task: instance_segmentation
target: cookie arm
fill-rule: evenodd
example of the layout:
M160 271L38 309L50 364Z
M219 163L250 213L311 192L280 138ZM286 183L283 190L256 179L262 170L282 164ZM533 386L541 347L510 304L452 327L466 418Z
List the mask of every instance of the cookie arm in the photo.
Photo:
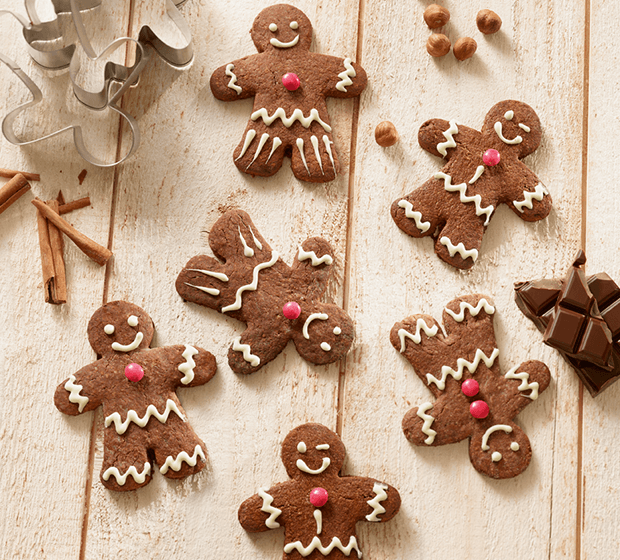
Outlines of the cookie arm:
M430 119L421 125L418 134L418 140L419 144L423 149L436 156L449 160L461 145L476 144L480 135L478 131L457 123L453 120L448 121L441 119Z
M397 489L386 483L380 482L373 479L364 479L366 483L365 495L366 507L366 511L364 517L367 521L374 522L386 522L393 518L400 509L401 501L400 495Z
M281 515L283 510L278 507L280 497L285 490L285 486L289 483L280 483L269 489L260 489L258 493L244 501L239 508L238 513L238 519L243 528L249 532L262 532L272 529L276 529L284 525Z
M99 372L98 361L83 368L59 384L55 392L54 399L55 405L62 413L75 416L95 409L101 404L101 400L95 380Z
M346 98L359 96L365 88L367 84L367 76L364 68L349 58L342 58L325 55L315 55L312 59L316 58L320 59L318 63L325 78L324 95L330 97Z
M249 98L255 96L256 92L256 77L253 71L255 64L254 60L258 55L253 55L232 62L224 65L215 70L210 79L210 85L213 95L218 99L224 101L232 101Z
M175 387L193 387L205 384L216 374L216 364L215 357L209 352L199 347L187 344L153 349L151 352L163 363L170 364L165 373L169 378Z
M549 386L551 376L548 367L543 363L537 360L531 360L523 363L518 366L511 369L503 375L503 390L498 395L498 401L497 406L504 410L508 417L513 418L530 403L538 399L539 395Z
M518 161L513 164L514 168L510 174L505 174L504 184L502 186L502 194L501 201L507 204L515 214L525 221L531 222L540 220L547 217L551 210L552 200L547 189L534 173L521 161Z

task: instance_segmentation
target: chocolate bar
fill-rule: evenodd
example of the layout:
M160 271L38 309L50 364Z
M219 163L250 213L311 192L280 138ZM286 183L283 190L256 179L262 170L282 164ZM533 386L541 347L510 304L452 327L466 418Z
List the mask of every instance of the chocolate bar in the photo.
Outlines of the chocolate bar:
M515 301L523 313L534 322L538 329L544 334L543 341L559 351L576 372L592 396L596 396L620 377L620 287L604 272L586 278L582 267L586 261L585 253L580 250L565 279L545 279L515 283Z

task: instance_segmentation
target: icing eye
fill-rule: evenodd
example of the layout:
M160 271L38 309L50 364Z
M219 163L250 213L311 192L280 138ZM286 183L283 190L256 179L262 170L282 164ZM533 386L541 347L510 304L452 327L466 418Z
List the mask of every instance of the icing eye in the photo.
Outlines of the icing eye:
M342 332L340 327L335 327L333 330L334 335L340 335L341 333Z
M138 317L134 315L132 315L128 318L127 323L130 325L128 326L134 327L138 325Z
M269 29L270 31L275 33L278 29L277 25L275 23L271 23L269 26Z
M504 114L504 118L509 121L511 121L514 117L514 111L510 110Z
M330 448L329 444L323 444L316 446L316 450L328 450Z
M510 446L511 450L516 451L514 452L519 451L520 447L518 443L519 442L513 441Z
M108 335L112 335L115 331L115 327L111 324L109 324L104 327L104 332Z
M294 21L293 20L290 24L290 28L295 30L298 29L299 25L298 22Z
M320 346L322 350L326 351L327 352L331 350L331 346L326 342L322 342Z
M529 133L532 130L528 126L522 123L520 123L519 126L524 131Z
M307 449L305 442L302 441L298 443L297 450L300 453L306 453Z

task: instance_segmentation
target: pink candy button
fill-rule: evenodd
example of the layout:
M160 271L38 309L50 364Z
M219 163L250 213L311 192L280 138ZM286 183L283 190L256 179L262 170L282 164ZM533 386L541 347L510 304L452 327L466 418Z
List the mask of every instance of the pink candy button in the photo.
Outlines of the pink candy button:
M471 403L470 408L470 412L472 416L478 419L483 419L487 417L489 413L489 407L487 403L481 400L478 400Z
M283 307L283 313L286 318L290 320L295 320L300 316L301 312L301 308L297 302L292 301L286 303Z
M139 382L143 378L144 374L144 370L139 364L135 363L129 363L125 368L125 375L129 381L135 382Z
M286 89L290 91L296 91L300 86L300 80L298 76L294 73L286 73L282 78L282 82Z
M469 397L472 397L478 394L479 390L479 385L477 381L473 379L467 379L462 383L461 387L462 393Z
M501 158L500 154L497 150L493 149L488 149L483 155L482 159L484 164L490 167L495 166L500 163Z
M311 490L309 499L312 505L319 508L323 506L327 503L328 499L328 492L324 488L318 487Z

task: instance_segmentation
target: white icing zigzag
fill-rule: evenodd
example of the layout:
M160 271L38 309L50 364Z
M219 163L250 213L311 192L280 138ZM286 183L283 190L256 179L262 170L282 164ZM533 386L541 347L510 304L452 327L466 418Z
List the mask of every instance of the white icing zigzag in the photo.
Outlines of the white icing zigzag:
M283 124L289 129L295 121L299 121L306 129L315 121L322 126L326 132L331 132L332 130L330 126L321 119L317 109L313 108L311 109L309 117L305 117L301 109L296 108L291 116L292 117L287 117L284 109L280 107L270 116L266 108L262 108L251 114L251 119L255 121L261 118L267 126L271 126L276 119L281 119Z
M509 370L505 375L505 379L516 379L522 381L518 388L519 391L531 390L531 393L528 395L522 395L536 401L538 397L539 391L539 384L536 382L529 383L529 374L526 372L515 373L519 366L517 366Z
M237 81L237 78L233 71L234 69L234 65L229 63L226 67L225 74L231 78L227 86L237 92L237 96L241 93L242 89L240 86L236 85Z
M389 486L383 483L375 482L373 488L373 492L377 495L366 503L373 508L373 511L369 514L365 516L368 521L373 522L379 522L382 520L377 516L382 514L386 511L384 507L379 504L388 498L386 491Z
M460 322L464 321L465 315L465 310L469 310L472 316L475 317L483 310L490 315L494 314L495 309L485 298L481 298L475 308L467 302L460 301L460 310L458 314L448 308L445 308L445 312L449 314L455 321Z
M443 236L439 239L441 244L447 247L447 248L451 258L457 253L464 259L471 258L475 262L477 259L479 254L477 249L473 248L468 250L461 241L456 246L452 242L447 236Z
M333 537L330 543L327 547L323 546L318 536L315 536L307 547L304 547L300 541L296 541L285 545L284 550L285 554L289 554L295 550L299 552L302 557L308 557L315 549L325 556L331 553L336 548L343 552L346 556L350 556L353 549L358 553L358 558L362 558L362 553L358 546L355 536L351 536L348 544L346 548L338 537Z
M441 379L438 379L429 373L426 375L429 385L434 382L440 390L445 390L445 383L448 375L450 375L456 380L461 380L464 369L467 368L469 372L473 374L482 360L488 368L491 368L495 360L499 354L499 350L495 348L490 356L486 356L482 350L479 348L476 350L473 362L470 362L463 358L458 358L456 371L448 366L442 366L441 375Z
M421 212L417 211L413 211L413 205L409 202L403 199L399 201L398 206L404 209L406 217L414 220L416 226L422 233L426 232L429 228L431 224L422 220L422 216Z
M249 363L254 367L258 366L260 363L260 358L257 356L251 353L251 347L247 344L242 344L240 341L241 336L234 339L232 347L233 351L242 352L244 360Z
M420 405L417 412L417 416L421 418L424 422L421 430L424 434L428 436L424 441L426 445L431 445L434 441L437 432L431 428L433 422L435 418L428 414L425 413L433 407L432 403L428 402Z
M524 191L524 201L513 201L514 206L518 211L522 213L524 212L523 208L525 207L529 209L533 209L533 200L542 201L544 196L549 194L546 188L542 183L538 183L536 186L534 191Z
M181 380L182 384L186 385L192 382L194 378L194 369L196 365L195 361L193 360L193 356L199 354L198 350L190 345L185 345L185 349L182 356L186 361L179 365L178 370L185 375Z
M347 92L346 87L353 84L351 77L356 77L356 72L351 63L351 58L345 58L343 62L344 62L345 70L341 72L338 76L341 80L336 85L336 89L343 92Z
M282 513L282 510L275 508L272 504L274 499L271 495L267 493L265 489L261 488L258 492L259 497L262 498L263 502L261 509L262 512L269 514L269 516L265 523L266 526L271 529L275 529L280 527L280 525L276 520L278 516Z
M310 259L312 266L317 266L321 264L325 264L329 265L333 264L333 260L332 255L326 254L319 258L314 251L306 251L300 246L299 248L298 261L302 261Z
M434 176L435 179L444 179L444 187L447 192L458 192L462 203L468 203L473 202L475 206L477 216L486 215L484 226L487 226L494 209L492 205L482 207L482 199L481 195L477 194L473 196L466 196L467 184L463 183L456 185L452 185L452 177L449 175L442 172L438 172Z
M88 397L80 394L83 387L84 386L76 384L76 376L72 374L67 381L63 387L70 393L69 400L71 403L78 404L78 412L81 413L86 405L89 401Z
M181 420L186 421L184 417L176 404L173 400L167 398L166 407L163 413L159 413L156 407L152 404L148 406L143 417L139 417L135 410L129 409L125 422L121 422L121 416L117 411L105 418L105 427L107 428L113 423L118 434L121 435L125 433L132 421L143 429L146 426L152 415L154 417L162 423L166 423L171 412L175 412Z
M437 144L436 150L444 157L446 157L448 148L452 148L456 147L456 142L454 139L453 135L459 132L457 124L455 121L449 121L450 126L448 130L443 132L443 134L447 141Z
M116 467L110 467L103 473L102 477L106 482L113 475L117 483L121 486L125 485L128 476L132 476L132 477L136 483L141 484L145 482L146 476L150 474L151 470L151 466L149 462L145 462L143 470L140 474L137 470L136 467L132 465L122 476L120 472Z
M411 340L416 344L420 344L421 340L421 330L429 337L434 337L438 331L437 325L429 327L423 318L418 318L416 322L415 333L411 333L405 329L399 329L398 334L401 344L400 352L403 353L406 348L406 344L405 339L407 338Z
M193 468L197 463L198 457L200 457L204 463L206 461L206 457L200 445L196 445L192 456L189 456L187 452L181 451L174 460L172 456L167 457L164 464L160 469L161 474L166 474L170 467L175 472L180 471L183 461Z
M242 304L242 294L246 291L256 291L258 284L258 276L260 271L274 265L278 259L278 255L276 251L272 251L272 258L268 261L260 263L253 269L253 279L251 283L240 287L236 293L236 298L234 303L222 308L221 312L223 313L240 309Z

